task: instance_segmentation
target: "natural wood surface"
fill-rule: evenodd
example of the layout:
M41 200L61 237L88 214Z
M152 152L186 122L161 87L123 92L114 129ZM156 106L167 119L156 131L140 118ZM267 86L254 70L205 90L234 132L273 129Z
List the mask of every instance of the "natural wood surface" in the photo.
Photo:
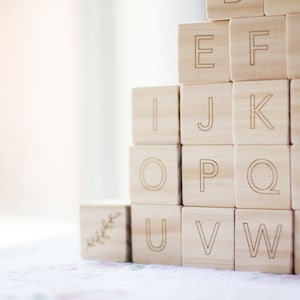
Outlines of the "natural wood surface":
M300 174L299 170L300 162L300 144L298 145L293 145L291 148L291 184L292 204L292 208L295 209L300 210Z
M300 210L296 210L294 213L294 272L299 275L300 275Z
M300 80L291 80L290 102L290 120L291 136L291 140L292 144L300 144L300 92Z
M298 0L264 0L264 7L265 15L285 15L289 13L300 13L300 1Z

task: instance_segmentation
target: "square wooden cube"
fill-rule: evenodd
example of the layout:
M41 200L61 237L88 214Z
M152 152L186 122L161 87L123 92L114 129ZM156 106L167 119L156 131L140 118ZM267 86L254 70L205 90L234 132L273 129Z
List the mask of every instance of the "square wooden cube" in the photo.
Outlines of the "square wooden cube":
M207 17L211 20L217 20L237 18L245 17L260 16L264 15L264 0L242 0L244 1L236 0L206 0Z
M299 170L300 162L300 145L293 145L291 148L291 184L292 204L292 208L295 209L300 210L300 174Z
M183 145L193 145L197 144L201 145L216 144L232 144L232 83L213 83L215 84L199 85L183 85L181 92L181 140Z
M180 143L179 124L179 86L163 86L161 87L154 87L134 88L132 91L132 136L134 144L164 144L175 145Z
M233 146L225 145L227 146L183 146L182 153L182 194L184 206L221 207L234 207L234 190L234 150Z
M300 4L299 0L264 0L264 7L265 15L269 16L270 15L285 15L289 13L299 13L300 11Z
M96 202L81 204L80 207L80 224L81 246L81 254L84 259L98 260L105 261L125 262L131 260L131 251L130 246L131 242L130 225L130 208L128 202L111 200L110 202Z
M130 149L130 196L132 203L139 204L176 205L181 204L181 146L137 146Z
M285 18L287 18L287 74L290 79L300 78L300 62L299 58L300 54L300 37L299 33L300 23L300 14L297 14L293 15L289 15ZM300 9L300 1L297 1L299 7Z
M291 143L294 144L300 144L300 100L299 102L300 96L300 80L296 79L297 80L291 80L290 99L290 116L291 136Z
M179 24L178 59L179 83L200 83L223 82L229 82L229 25L228 21L218 21L214 22L206 22L191 24Z
M291 209L290 188L290 146L265 145L261 146L254 145L252 146L239 146L235 148L235 170L236 208L276 209Z
M132 232L132 254L133 262L145 264L160 264L181 265L181 206L142 205L133 205L131 214L132 218L131 226Z
M250 81L233 83L233 112L234 134L234 144L290 144L289 124L289 80L268 80L266 81Z
M234 81L257 80L274 79L284 79L287 77L286 48L286 31L285 16L273 16L271 17L260 17L233 19L230 22L230 36L231 50L230 54L231 62L230 67L231 79Z
M289 210L258 210L236 209L235 236L235 269L239 271L254 271L276 273L285 273L290 274L293 270L293 213Z
M296 210L294 213L294 272L299 275L300 275L300 210Z
M185 266L190 266L220 269L234 269L234 209L226 208L207 208L183 207L182 214L182 264Z

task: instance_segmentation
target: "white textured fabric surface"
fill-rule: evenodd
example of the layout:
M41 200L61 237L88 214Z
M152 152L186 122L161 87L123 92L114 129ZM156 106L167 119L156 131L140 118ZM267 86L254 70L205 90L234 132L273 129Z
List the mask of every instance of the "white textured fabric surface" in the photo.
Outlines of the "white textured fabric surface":
M11 300L47 300L51 299L60 300L70 300L127 299L134 300L173 299L187 299L191 300L202 299L252 299L300 299L300 276L290 275L280 275L212 270L196 268L150 265L123 264L104 262L83 261L80 257L79 238L77 234L72 234L18 246L0 248L0 299Z

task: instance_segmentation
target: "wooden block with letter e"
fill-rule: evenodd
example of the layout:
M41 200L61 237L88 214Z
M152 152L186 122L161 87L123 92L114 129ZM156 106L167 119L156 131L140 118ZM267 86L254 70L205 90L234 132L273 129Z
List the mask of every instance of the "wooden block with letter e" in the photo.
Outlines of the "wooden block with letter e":
M270 15L285 15L289 13L296 13L300 12L300 1L298 0L264 0L264 5L265 15L269 16Z
M183 146L182 153L182 194L184 206L221 207L234 207L234 150L233 146L226 145L224 146Z
M206 0L207 18L213 20L217 20L237 18L243 17L262 16L264 15L264 0L242 0L244 1L238 0Z
M179 24L178 40L178 60L179 82L182 83L200 83L223 82L229 82L229 25L228 21L217 21L215 22L206 22L190 24Z
M294 213L294 272L299 275L300 275L300 210L296 210Z
M214 84L198 85L183 85L181 91L181 140L183 145L193 145L232 144L232 83L212 83Z
M289 125L289 80L268 80L266 81L258 81L238 82L233 84L233 113L234 135L234 144L290 144Z
M132 136L134 144L164 144L175 145L180 143L179 126L179 86L163 86L161 87L154 87L134 88L132 91Z
M183 207L182 212L182 264L185 266L190 266L221 269L234 269L234 209L226 208L213 208L191 207Z
M239 271L255 271L277 273L291 273L293 269L293 212L289 210L277 210L275 211L269 210L236 209L235 234L235 269Z
M292 145L291 148L291 183L292 203L292 208L295 209L300 210L300 174L299 170L300 160L300 144L296 145Z
M257 80L274 79L284 79L287 77L286 48L286 21L284 16L277 16L273 17L260 17L233 19L230 22L230 38L231 50L230 55L231 59L230 67L231 79L234 81Z
M237 146L235 149L235 170L236 208L271 209L291 209L290 192L290 146L266 145L261 146L253 145L251 146Z
M125 262L131 259L130 243L131 245L130 236L130 208L128 202L111 200L110 202L93 202L80 205L80 221L81 243L81 253L83 258L95 260L104 260L120 262Z
M139 204L149 204L172 205L176 205L181 204L181 146L172 146L152 145L150 146L135 146L130 149L130 196L132 203Z
M131 214L132 218L131 226L132 230L132 260L136 263L147 263L164 264L181 265L181 206L146 205L133 205Z

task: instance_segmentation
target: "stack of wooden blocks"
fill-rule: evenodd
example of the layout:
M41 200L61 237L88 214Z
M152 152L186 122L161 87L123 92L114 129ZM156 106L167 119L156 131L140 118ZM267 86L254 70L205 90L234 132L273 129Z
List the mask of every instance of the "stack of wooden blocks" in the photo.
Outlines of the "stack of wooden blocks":
M178 65L180 86L134 88L132 94L133 145L130 150L130 205L112 204L106 206L99 204L81 206L81 224L82 254L85 258L125 261L130 260L137 263L154 263L238 270L247 270L278 273L300 273L300 178L297 168L300 158L300 33L300 0L207 0L207 22L179 25L178 40Z

